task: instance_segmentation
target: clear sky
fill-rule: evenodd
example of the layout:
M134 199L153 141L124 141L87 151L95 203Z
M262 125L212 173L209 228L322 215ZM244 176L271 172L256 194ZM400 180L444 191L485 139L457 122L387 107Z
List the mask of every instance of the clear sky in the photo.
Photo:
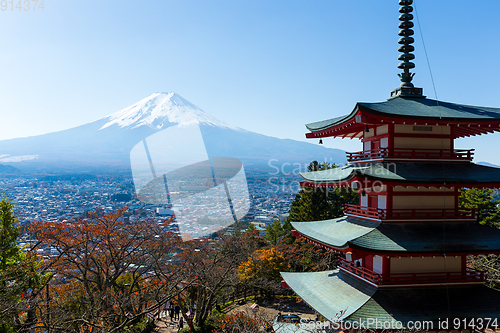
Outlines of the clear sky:
M219 119L245 129L272 136L304 140L304 124L343 115L351 112L357 101L384 101L399 84L397 64L398 0L316 0L312 1L278 0L166 0L160 1L134 0L44 0L44 10L30 7L30 11L15 9L18 0L13 0L14 11L9 3L6 10L0 10L0 106L1 110L0 139L34 135L66 129L99 119L130 105L155 92L175 92ZM436 87L437 96L440 100L464 104L500 107L500 27L498 23L500 0L416 0L417 11ZM498 149L500 134L458 140L457 148L476 148L476 160L500 164ZM417 24L416 30L416 75L413 82L430 98L436 99ZM358 141L330 139L324 140L326 146L356 151L362 148Z

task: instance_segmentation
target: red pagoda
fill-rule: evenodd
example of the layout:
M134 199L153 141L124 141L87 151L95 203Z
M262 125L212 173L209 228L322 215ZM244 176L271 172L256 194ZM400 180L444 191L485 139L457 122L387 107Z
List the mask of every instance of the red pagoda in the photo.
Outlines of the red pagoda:
M463 188L500 188L500 169L473 164L473 149L455 149L454 139L500 131L500 109L456 104L429 99L423 96L423 90L412 85L413 47L412 0L400 0L399 46L402 74L400 87L393 91L389 100L378 103L357 103L353 111L346 116L308 124L307 138L319 139L329 137L358 138L363 144L363 151L347 154L348 165L328 170L302 173L302 187L351 187L359 192L359 205L347 205L344 210L345 216L329 220L310 222L292 222L294 235L342 254L336 270L310 273L282 273L285 282L299 296L327 320L343 322L360 331L404 328L414 331L449 331L459 329L482 329L500 325L500 292L484 286L485 272L474 271L467 266L467 255L500 254L500 230L477 224L475 211L462 209L459 205L459 190Z

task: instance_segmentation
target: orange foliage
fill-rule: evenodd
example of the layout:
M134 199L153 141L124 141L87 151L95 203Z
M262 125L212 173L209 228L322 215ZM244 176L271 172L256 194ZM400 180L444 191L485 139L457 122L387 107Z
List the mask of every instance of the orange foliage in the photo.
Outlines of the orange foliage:
M45 264L55 274L51 286L53 298L51 302L53 321L65 322L75 322L75 328L84 321L95 327L122 327L149 312L154 311L162 304L177 294L177 286L182 279L179 265L173 265L172 254L178 250L182 243L179 237L167 230L166 226L157 224L153 221L147 220L130 223L122 219L125 208L112 213L102 215L90 214L90 218L66 222L35 222L30 227L31 234L39 240L43 246L52 248L54 255L46 260Z
M257 250L251 254L249 259L241 264L238 269L238 274L240 279L244 280L257 277L263 277L275 280L280 279L280 272L289 270L290 266L286 261L284 255L275 248L271 247L266 249Z

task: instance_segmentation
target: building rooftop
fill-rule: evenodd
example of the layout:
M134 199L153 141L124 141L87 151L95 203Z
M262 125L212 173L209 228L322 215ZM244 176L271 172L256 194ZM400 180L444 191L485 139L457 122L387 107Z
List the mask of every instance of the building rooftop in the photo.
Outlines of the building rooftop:
M426 98L419 98L397 97L383 102L367 103L369 102L361 102L357 103L353 111L348 115L317 122L306 124L307 129L311 131L320 131L340 124L353 117L359 111L363 111L375 115L381 115L393 117L412 118L419 119L453 121L485 121L500 120L500 108L473 106L444 102Z
M373 322L376 318L379 323L394 323L399 320L404 325L411 321L433 321L433 329L437 330L438 321L446 318L452 313L454 318L487 318L500 319L500 292L481 285L441 288L434 287L422 288L386 288L378 289L339 270L321 272L307 273L281 273L287 284L293 289L295 293L327 319L332 320L342 320L346 322L366 322L369 318L373 319L372 324L366 329L375 329Z
M307 303L327 319L333 321L346 319L369 300L372 295L376 292L377 288L365 283L358 279L341 272L338 270L320 272L306 273L281 273L288 286Z
M355 248L378 253L387 253L392 252L412 254L457 253L500 253L500 230L470 222L425 222L403 223L381 223L366 221L349 217L342 217L336 219L311 222L291 222L295 230L306 237L325 245L340 249Z
M500 185L500 168L489 167L467 162L454 163L426 162L402 162L393 161L361 165L352 164L341 167L326 170L300 173L306 182L325 185L352 181L357 176L376 180L395 181L399 183L432 184L458 184L471 186L476 185L479 187L483 185L489 188L495 187ZM306 186L309 184L302 184Z

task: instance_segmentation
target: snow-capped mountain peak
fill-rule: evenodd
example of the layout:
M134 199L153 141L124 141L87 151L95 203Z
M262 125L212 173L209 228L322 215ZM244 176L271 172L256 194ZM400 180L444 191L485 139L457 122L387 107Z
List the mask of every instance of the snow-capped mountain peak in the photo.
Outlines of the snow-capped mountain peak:
M207 124L213 126L228 128L239 130L237 127L227 124L208 114L186 100L176 93L155 93L130 106L115 113L106 118L108 121L99 129L103 129L115 124L121 127L136 128L142 126L148 126L157 130L168 127L171 124L190 125L188 124Z

